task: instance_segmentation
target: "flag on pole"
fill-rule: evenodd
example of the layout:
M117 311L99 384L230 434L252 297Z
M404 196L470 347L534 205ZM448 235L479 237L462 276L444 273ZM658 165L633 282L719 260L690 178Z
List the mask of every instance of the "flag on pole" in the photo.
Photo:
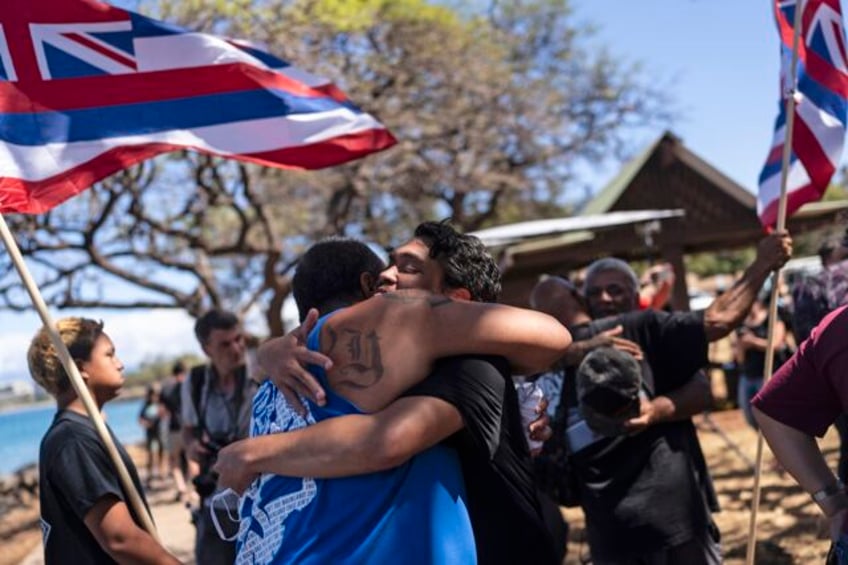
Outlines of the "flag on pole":
M390 147L396 140L376 118L360 110L335 86L250 45L190 31L93 0L4 0L0 6L0 212L38 213L50 209L108 175L160 153L184 148L276 167L312 169L335 165Z
M845 137L848 90L848 55L839 0L775 0L775 16L781 41L781 102L771 149L759 178L758 213L763 226L772 226L776 223L781 186L782 156L786 133L786 99L795 91L795 104L791 158L787 174L787 215L790 215L804 204L821 199L840 161ZM796 86L789 84L793 39L793 25L796 9L803 9L800 34Z

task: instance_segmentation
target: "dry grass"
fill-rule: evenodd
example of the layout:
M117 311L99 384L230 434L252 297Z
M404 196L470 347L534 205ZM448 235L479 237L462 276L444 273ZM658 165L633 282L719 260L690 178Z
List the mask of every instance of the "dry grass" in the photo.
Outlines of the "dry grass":
M757 434L744 423L740 411L727 411L713 414L707 419L695 417L701 443L717 490L722 511L714 516L722 535L722 549L726 565L739 565L745 563L753 486L753 471L746 459L753 461L756 454ZM823 563L829 547L825 524L821 518L817 507L788 474L777 472L769 448L764 445L761 506L758 514L756 562L771 565ZM582 512L578 509L564 509L564 513L571 526L569 553L566 560L566 565L577 565L588 556ZM832 429L820 444L834 469L838 446L838 437Z

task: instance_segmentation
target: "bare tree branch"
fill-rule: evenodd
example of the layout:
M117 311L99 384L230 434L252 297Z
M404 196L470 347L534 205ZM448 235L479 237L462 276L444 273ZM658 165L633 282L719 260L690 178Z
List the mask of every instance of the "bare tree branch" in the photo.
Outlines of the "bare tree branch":
M45 215L13 218L13 228L51 304L61 307L181 308L194 315L213 305L244 312L261 309L271 333L282 333L282 304L290 293L293 268L308 244L330 234L350 234L396 245L421 221L450 216L461 229L472 230L504 222L564 215L572 205L566 197L582 196L583 187L574 182L578 164L626 156L628 133L646 125L663 126L673 117L659 84L640 69L586 42L591 30L577 27L568 0L488 1L471 14L452 9L449 3L410 0L402 11L389 1L353 20L344 15L343 3L308 0L262 0L230 6L215 0L160 0L160 13L193 29L265 41L272 52L310 71L331 77L363 111L371 112L390 128L399 142L393 149L342 166L311 172L270 170L183 150L125 170ZM5 256L0 256L0 308L24 309L23 290Z

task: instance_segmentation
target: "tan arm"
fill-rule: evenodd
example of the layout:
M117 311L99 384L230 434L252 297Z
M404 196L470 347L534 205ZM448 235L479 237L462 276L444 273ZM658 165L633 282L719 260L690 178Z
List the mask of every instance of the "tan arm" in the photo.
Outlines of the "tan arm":
M781 266L791 257L792 241L787 232L779 233L775 232L761 240L758 246L756 259L746 270L743 275L733 286L714 301L706 310L704 314L705 333L709 341L715 341L727 335L740 324L747 314L769 274Z
M776 458L807 493L813 494L835 484L837 480L827 464L815 438L772 418L753 406L753 414ZM848 497L843 492L820 500L818 504L822 512L828 517L831 538L835 541L842 531L848 512Z
M739 339L746 348L764 352L768 347L768 339L764 338L758 337L752 333L748 333L742 335ZM784 323L776 319L774 329L774 337L772 348L776 352L786 345L786 329Z
M712 403L712 395L708 381L703 372L699 371L684 385L664 395L658 396L650 400L642 399L639 416L625 423L625 428L630 432L639 432L650 426L664 422L685 420L708 409Z
M151 564L176 564L181 563L163 547L147 532L139 527L132 518L126 503L113 496L106 496L97 501L84 517L84 522L103 550L118 563Z
M503 305L458 301L420 291L402 291L381 295L339 312L326 322L321 332L321 351L334 361L329 376L330 384L338 392L366 412L378 411L386 406L406 389L419 382L429 373L433 363L438 358L463 354L499 355L507 358L516 372L529 373L546 369L562 356L571 342L571 335L557 320L543 313Z
M269 473L301 477L332 478L376 472L395 467L442 440L463 427L463 420L457 408L443 400L434 397L418 396L401 398L382 411L372 414L354 414L330 418L298 430L251 438L235 442L221 450L214 470L219 473L219 484L242 492L259 473Z

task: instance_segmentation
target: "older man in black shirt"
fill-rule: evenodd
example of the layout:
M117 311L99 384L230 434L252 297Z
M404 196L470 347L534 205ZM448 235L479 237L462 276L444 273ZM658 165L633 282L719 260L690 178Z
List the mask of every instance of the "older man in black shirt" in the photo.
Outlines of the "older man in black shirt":
M643 354L642 370L646 396L642 401L640 415L625 423L626 435L602 438L580 446L571 458L580 480L580 500L586 516L591 553L594 565L667 564L711 564L721 562L718 531L709 515L718 508L708 471L690 417L710 406L710 386L700 369L707 363L707 342L722 338L740 323L770 272L784 263L792 252L788 234L772 234L759 243L757 257L738 282L702 312L682 312L638 311L638 280L628 265L617 259L601 259L590 266L586 275L585 292L590 313L595 321L571 329L575 341L570 357L577 357L604 343L589 338L617 325L623 326L622 336L640 345ZM576 405L575 395L566 395L566 402Z

